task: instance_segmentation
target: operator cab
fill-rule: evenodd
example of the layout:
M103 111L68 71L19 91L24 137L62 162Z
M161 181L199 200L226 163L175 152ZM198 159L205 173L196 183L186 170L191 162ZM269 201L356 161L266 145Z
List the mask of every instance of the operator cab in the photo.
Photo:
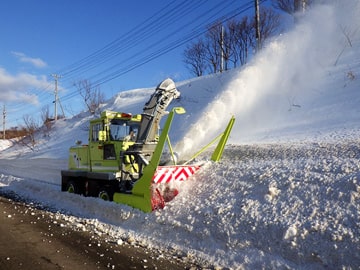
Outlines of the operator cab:
M135 142L137 138L139 128L139 124L138 123L134 123L127 120L118 119L114 119L110 121L109 129L110 135L110 140L113 141L131 141Z

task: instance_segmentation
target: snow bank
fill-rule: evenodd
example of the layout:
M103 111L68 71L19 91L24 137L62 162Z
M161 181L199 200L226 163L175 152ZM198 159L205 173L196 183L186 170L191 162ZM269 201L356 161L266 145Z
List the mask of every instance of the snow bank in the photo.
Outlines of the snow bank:
M11 140L0 140L0 151L1 151L10 147L14 144L13 143Z
M359 243L360 239L360 220L358 214L360 210L360 150L358 140L334 144L325 143L319 144L296 143L263 145L235 146L227 147L223 162L206 167L183 186L179 196L167 205L165 209L148 215L129 207L99 200L95 198L86 198L76 195L59 192L59 187L39 180L10 176L20 172L29 173L27 167L9 168L7 174L0 174L0 181L4 186L1 191L11 191L29 200L40 202L46 206L60 212L77 227L82 226L84 230L96 229L99 233L108 235L109 240L116 242L131 241L154 249L165 250L189 261L195 261L205 266L209 264L237 268L300 268L309 269L355 267L360 263ZM41 168L41 163L36 166L34 158L33 167Z

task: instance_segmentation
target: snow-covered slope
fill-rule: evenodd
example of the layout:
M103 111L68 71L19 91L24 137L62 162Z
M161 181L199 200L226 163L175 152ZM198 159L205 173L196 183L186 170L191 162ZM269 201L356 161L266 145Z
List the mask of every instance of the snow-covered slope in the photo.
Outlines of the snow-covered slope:
M231 115L235 115L236 122L222 162L208 165L182 186L179 196L160 211L146 214L126 206L59 192L60 169L66 168L67 150L77 139L87 141L87 124L91 116L84 114L58 122L50 132L37 134L38 143L33 151L18 144L12 146L11 142L2 142L0 156L0 181L3 191L13 191L23 197L36 201L61 212L61 216L80 226L106 233L121 244L123 240L139 243L150 248L162 249L185 260L197 260L202 266L210 265L241 269L277 268L314 269L356 269L360 264L360 151L360 20L360 2L355 0L346 0L315 8L307 13L292 31L274 39L246 66L240 69L176 83L183 96L171 106L185 106L187 115L177 116L170 135L178 150L183 156L206 144L224 128ZM102 108L139 113L154 89L138 89L119 93Z

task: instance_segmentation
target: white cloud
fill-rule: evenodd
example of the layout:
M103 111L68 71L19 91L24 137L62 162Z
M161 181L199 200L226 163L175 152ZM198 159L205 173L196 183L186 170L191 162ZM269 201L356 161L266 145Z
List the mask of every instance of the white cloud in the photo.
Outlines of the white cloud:
M47 66L47 63L42 60L43 59L38 58L34 58L26 56L24 53L18 52L13 52L15 51L11 52L18 60L25 63L29 63L38 68L42 68Z
M4 69L0 67L0 102L23 102L27 104L37 105L39 102L37 97L33 92L37 89L42 89L44 90L49 89L49 83L46 78L46 76L37 76L27 73L21 73L14 75L10 74Z

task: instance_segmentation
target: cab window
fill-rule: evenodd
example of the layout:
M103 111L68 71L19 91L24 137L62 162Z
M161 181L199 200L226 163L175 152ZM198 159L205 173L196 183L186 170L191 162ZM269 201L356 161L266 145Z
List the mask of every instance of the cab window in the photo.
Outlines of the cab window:
M110 124L110 139L113 140L129 140L134 141L136 140L136 136L138 132L138 126L139 125L131 124L127 121L116 119L117 120L112 120Z
M99 131L103 130L102 129L102 123L96 123L98 124L93 124L92 127L92 136L91 140L94 141L99 141Z

